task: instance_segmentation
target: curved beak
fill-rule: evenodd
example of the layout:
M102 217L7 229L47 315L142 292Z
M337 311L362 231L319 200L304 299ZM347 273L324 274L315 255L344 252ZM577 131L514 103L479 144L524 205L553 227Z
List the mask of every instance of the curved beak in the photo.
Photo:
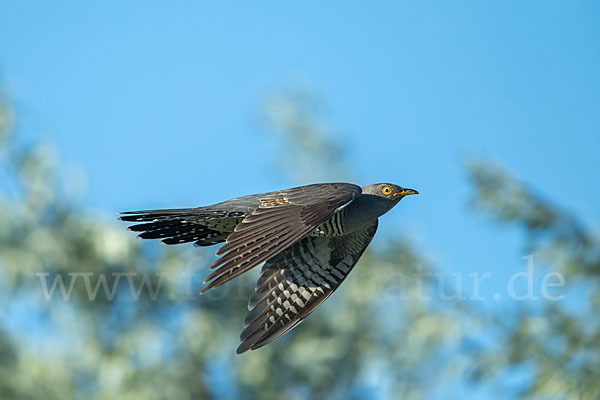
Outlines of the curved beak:
M412 195L418 195L419 193L417 190L405 188L400 192L394 194L393 197L399 195L403 196Z

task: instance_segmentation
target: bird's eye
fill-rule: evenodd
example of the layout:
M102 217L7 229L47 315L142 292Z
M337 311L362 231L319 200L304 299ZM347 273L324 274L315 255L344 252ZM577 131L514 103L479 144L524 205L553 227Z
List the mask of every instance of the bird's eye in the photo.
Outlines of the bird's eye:
M384 186L382 189L382 193L387 196L388 194L389 196L392 192L392 191L391 187L387 186Z

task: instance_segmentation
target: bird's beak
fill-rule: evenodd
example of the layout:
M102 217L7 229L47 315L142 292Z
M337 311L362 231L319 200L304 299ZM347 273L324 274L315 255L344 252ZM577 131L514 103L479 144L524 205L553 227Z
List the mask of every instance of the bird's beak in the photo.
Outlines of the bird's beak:
M394 194L393 196L402 195L400 196L415 195L419 194L418 190L410 189L405 188L400 192Z

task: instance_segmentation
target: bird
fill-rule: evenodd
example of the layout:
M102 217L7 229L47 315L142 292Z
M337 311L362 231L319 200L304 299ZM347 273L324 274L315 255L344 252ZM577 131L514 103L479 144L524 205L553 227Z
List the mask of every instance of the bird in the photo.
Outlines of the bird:
M193 208L134 211L120 213L119 220L136 223L127 229L139 233L138 237L145 239L161 239L164 244L172 245L191 242L198 246L208 246L225 243L215 254L220 257L209 267L212 271L206 278L200 294L219 286L264 263L249 302L237 353L258 349L287 333L301 322L336 290L352 270L376 233L379 217L391 210L404 196L420 194L416 190L389 183L379 183L362 187L349 183L318 183L276 191L239 197L212 205Z

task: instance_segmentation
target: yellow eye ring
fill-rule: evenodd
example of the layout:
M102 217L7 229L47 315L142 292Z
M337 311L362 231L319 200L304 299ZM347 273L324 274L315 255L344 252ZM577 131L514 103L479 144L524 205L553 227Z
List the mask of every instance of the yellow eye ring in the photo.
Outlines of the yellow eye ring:
M386 196L391 194L392 192L392 188L388 186L384 186L381 191L382 191L383 194L386 195Z

